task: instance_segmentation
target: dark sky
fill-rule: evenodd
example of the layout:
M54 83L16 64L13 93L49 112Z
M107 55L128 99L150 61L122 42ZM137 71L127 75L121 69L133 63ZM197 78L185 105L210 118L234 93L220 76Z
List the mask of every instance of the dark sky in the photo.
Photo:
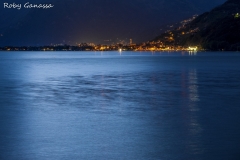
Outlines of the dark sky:
M174 23L190 17L195 14L200 14L213 8L225 2L227 0L30 0L26 1L22 0L0 0L0 46L11 45L43 45L64 43L65 44L74 44L82 42L107 43L106 40L117 41L121 39L128 41L131 37L135 43L149 40L160 34L160 27L166 24L174 24ZM25 2L36 3L51 3L55 6L50 9L25 9L23 6ZM12 3L20 3L22 4L22 9L3 9L3 2Z

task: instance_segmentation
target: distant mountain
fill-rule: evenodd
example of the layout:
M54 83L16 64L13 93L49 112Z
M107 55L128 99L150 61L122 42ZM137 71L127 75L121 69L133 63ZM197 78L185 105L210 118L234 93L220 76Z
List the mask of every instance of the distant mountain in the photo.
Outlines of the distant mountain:
M187 23L183 22L182 26L171 31L162 34L154 39L153 41L162 41L169 45L179 45L187 47L188 46L198 46L204 49L211 50L240 50L240 0L228 0L228 1L212 10L201 15L191 21Z
M82 42L107 43L117 42L121 40L129 42L129 39L132 38L134 43L145 41L156 35L161 33L162 31L160 26L171 23L190 16L194 14L202 13L211 8L224 2L225 0L202 0L135 0L29 0L30 3L36 3L45 2L52 3L56 6L50 10L32 9L24 9L18 10L0 9L0 46L9 45L42 45L54 43L60 43L73 45ZM8 0L14 2L24 2L21 0Z

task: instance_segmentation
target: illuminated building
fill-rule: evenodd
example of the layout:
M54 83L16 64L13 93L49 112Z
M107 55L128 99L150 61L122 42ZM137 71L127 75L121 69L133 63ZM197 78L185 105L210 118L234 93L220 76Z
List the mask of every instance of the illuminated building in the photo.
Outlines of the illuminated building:
M198 47L189 47L188 50L191 51L197 51Z

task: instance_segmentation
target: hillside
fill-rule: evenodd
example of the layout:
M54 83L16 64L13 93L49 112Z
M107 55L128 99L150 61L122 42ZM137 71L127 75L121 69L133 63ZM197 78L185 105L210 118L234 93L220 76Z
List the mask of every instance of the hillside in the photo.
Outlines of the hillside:
M161 41L167 45L182 46L186 47L189 46L197 46L203 49L210 50L240 50L240 0L229 0L222 5L215 8L209 12L207 12L197 17L188 23L184 23L185 21L182 22L182 26L171 31L169 31L155 38L153 41Z

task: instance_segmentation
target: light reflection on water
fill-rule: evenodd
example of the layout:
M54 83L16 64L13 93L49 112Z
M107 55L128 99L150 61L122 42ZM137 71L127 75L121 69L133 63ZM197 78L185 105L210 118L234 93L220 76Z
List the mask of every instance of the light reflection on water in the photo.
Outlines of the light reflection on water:
M0 139L1 143L0 152L0 159L220 159L233 159L238 157L239 140L240 130L239 126L240 82L239 65L240 55L233 53L216 53L217 57L211 53L197 53L192 54L155 52L90 52L86 53L78 52L34 52L2 52L0 56L2 60L0 67L1 74L0 85L1 122Z

